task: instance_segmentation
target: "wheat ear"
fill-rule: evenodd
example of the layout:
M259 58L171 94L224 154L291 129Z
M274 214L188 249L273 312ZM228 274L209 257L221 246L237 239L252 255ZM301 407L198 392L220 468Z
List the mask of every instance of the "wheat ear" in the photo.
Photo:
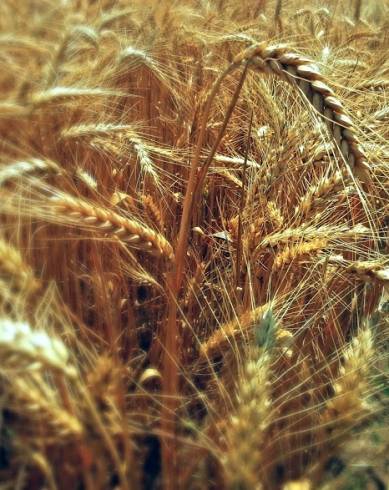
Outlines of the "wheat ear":
M321 415L321 419L326 432L332 436L332 438L337 439L345 435L345 431L353 427L360 422L362 418L370 413L372 409L367 399L367 394L369 386L369 375L374 354L374 348L372 334L369 328L363 328L359 333L352 341L350 345L343 351L343 364L340 368L338 377L335 379L333 384L334 396L327 402L326 407Z
M276 255L273 264L273 272L294 261L300 259L304 256L309 256L316 252L317 253L327 246L329 240L325 238L317 238L306 242L297 243L290 246L286 245L284 249Z
M244 489L257 488L259 483L262 457L261 451L265 432L268 427L271 405L269 373L270 367L270 358L268 354L256 351L251 357L244 367L244 371L237 390L237 405L228 422L225 437L227 447L222 459L227 482L227 488L234 489L240 488Z
M377 282L385 285L389 284L389 268L379 261L352 261L344 259L343 256L330 256L328 259L328 263L342 267L346 273L354 274L362 280L368 282Z
M20 289L24 290L26 289L32 291L36 290L38 286L38 282L34 277L33 271L30 268L24 261L19 251L10 244L1 238L0 239L0 277L3 276L13 285Z
M173 249L167 240L159 233L133 220L123 217L116 213L108 209L103 208L74 197L64 195L60 197L54 197L51 199L55 212L65 214L67 218L73 221L78 221L87 226L95 227L107 233L111 233L121 241L133 247L150 253L159 256L173 260Z
M122 96L122 93L102 88L67 87L57 86L34 94L31 98L31 103L34 109L38 108L42 108L50 104L58 103L61 104L74 102L75 99L103 98L108 97Z
M291 84L298 87L310 103L326 121L331 134L347 163L356 176L365 181L369 180L369 169L364 152L356 136L353 122L346 114L343 105L335 96L334 92L325 82L318 68L311 60L291 51L284 45L267 46L266 43L252 46L235 57L233 63L236 67L246 62L259 71L277 75Z
M45 172L49 172L60 173L60 169L58 165L53 162L49 160L44 160L36 158L32 158L24 161L18 161L2 167L0 169L0 186L4 185L10 181L29 175L37 173Z
M337 171L332 175L328 177L326 176L321 178L313 185L311 185L298 204L295 209L295 216L308 216L311 210L315 209L319 201L328 196L342 185L344 178L341 172Z
M219 327L206 342L201 345L200 353L202 357L211 359L216 355L222 352L229 345L234 345L238 338L247 336L253 333L252 331L254 327L262 318L265 312L271 308L271 303L267 303L250 310L246 311L239 317Z
M35 382L29 382L23 378L17 377L5 385L7 395L6 408L16 414L20 420L20 432L25 439L28 433L32 438L39 437L56 440L59 436L62 440L69 437L76 437L81 435L83 431L82 425L76 417L72 415L59 405L56 399L55 394L49 387L43 392L42 387L47 385L42 379L37 378Z
M0 318L0 353L2 361L1 368L2 372L10 373L22 369L38 370L44 368L53 370L61 373L71 378L75 378L77 374L76 368L69 363L69 354L67 349L61 340L49 335L45 331L39 330L32 330L28 323L14 321L7 318Z
M325 225L318 227L308 225L305 223L300 226L293 228L288 228L278 232L266 236L258 245L259 248L265 248L269 246L273 247L293 241L301 240L302 238L306 240L320 238L326 238L347 240L348 239L354 239L358 236L365 236L369 234L369 229L362 225L358 225L351 227L344 225L337 226Z

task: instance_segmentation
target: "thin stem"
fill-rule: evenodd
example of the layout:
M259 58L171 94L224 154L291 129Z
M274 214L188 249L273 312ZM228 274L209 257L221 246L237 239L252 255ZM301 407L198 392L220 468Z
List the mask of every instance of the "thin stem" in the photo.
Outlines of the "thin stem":
M251 109L246 145L243 170L242 183L242 189L240 199L238 225L237 247L236 254L236 287L238 288L240 285L241 255L241 251L242 223L242 214L244 206L245 198L246 176L248 155L249 153L251 132L252 126L253 116L253 112Z
M162 457L164 488L168 490L177 490L176 464L176 447L175 426L176 412L178 404L179 385L179 353L177 312L178 298L182 283L185 261L188 245L189 230L192 218L194 200L198 187L198 174L200 158L206 134L206 127L212 103L217 94L221 84L228 74L235 70L240 64L232 63L217 79L206 101L203 115L201 120L200 131L192 163L184 200L183 209L172 271L167 274L166 284L168 291L168 315L165 333L165 351L163 365L163 388L164 402L161 413L161 430L166 436L162 438ZM206 170L213 156L207 159Z
M360 21L361 15L362 4L362 0L356 0L356 2L354 16L355 21Z
M202 167L199 175L198 182L196 189L196 194L198 195L204 183L206 175L223 137L227 126L237 102L241 90L247 74L248 64L246 63L237 87L232 98L224 119L223 124L219 132L216 140L206 161Z

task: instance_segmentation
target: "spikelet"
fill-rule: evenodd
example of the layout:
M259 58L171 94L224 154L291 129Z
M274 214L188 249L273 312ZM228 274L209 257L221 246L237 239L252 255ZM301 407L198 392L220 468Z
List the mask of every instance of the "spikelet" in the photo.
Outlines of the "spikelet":
M159 230L163 230L164 226L164 220L163 213L160 207L156 203L152 195L146 195L142 194L141 199L142 204L147 212L152 221L154 225L156 225Z
M282 214L280 209L274 201L268 201L267 206L268 213L269 215L270 221L273 225L274 229L278 229L282 227L284 222L284 218Z
M132 46L129 46L120 52L116 62L117 72L120 75L131 72L143 67L147 69L158 79L160 83L166 86L169 85L167 77L157 62L153 59L151 55L145 51Z
M120 433L121 427L120 414L118 408L120 401L118 397L125 373L124 368L118 365L118 362L106 356L101 356L96 360L96 364L88 374L87 379L87 385L90 392L91 393L101 416L103 417L105 425L109 427L110 433Z
M146 146L141 139L137 138L132 138L131 141L133 145L141 171L145 176L150 176L157 185L159 182L159 178L157 173L155 169L155 166L151 158L148 150Z
M189 280L187 285L184 303L185 307L188 309L193 305L198 297L200 290L201 285L204 279L205 265L201 262L197 264L195 273L193 277Z
M214 175L219 176L227 182L225 183L229 186L235 187L238 189L242 189L242 181L238 178L231 172L225 169L218 169L214 171Z
M220 325L218 329L211 336L206 342L201 345L201 356L211 358L223 351L228 344L233 345L237 339L242 337L245 338L249 335L254 333L253 330L255 326L263 317L264 313L270 309L271 303L267 303L244 313L238 318L224 324Z
M31 102L34 108L44 109L47 105L58 104L68 104L73 102L77 99L81 99L100 98L120 96L124 94L111 90L100 88L69 87L57 86L35 94L32 96Z
M96 124L82 124L74 125L64 129L61 131L60 138L64 140L71 140L73 139L80 140L87 139L85 140L101 137L112 137L116 135L118 136L126 134L127 135L135 134L134 130L134 126L126 124L102 123L98 123Z
M273 310L268 308L254 327L254 336L243 365L242 372L238 377L234 407L226 423L223 439L225 446L223 455L221 459L224 466L227 484L227 488L264 489L263 483L266 479L262 466L266 456L267 431L273 418L272 405L272 362L285 348L285 332L274 317Z
M282 244L292 241L301 240L301 238L308 239L322 238L341 239L346 240L355 238L359 236L365 236L369 234L368 228L362 225L357 225L353 227L349 227L345 225L335 226L330 225L314 226L304 224L299 227L286 229L266 236L259 245L260 248Z
M152 70L156 69L155 68L155 63L153 59L144 51L140 49L136 48L132 46L128 46L127 48L123 49L119 56L117 61L119 65L124 66L128 69L132 70L137 68L143 65L148 67Z
M96 180L92 175L81 168L77 167L75 174L89 189L93 190L97 190L98 185Z

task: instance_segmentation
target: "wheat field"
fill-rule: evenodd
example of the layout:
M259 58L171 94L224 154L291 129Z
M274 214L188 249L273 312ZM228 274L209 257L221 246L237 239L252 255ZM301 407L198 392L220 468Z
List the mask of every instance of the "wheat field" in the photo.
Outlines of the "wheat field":
M0 490L34 490L381 490L389 487L389 431L388 427L389 243L389 0L0 0Z

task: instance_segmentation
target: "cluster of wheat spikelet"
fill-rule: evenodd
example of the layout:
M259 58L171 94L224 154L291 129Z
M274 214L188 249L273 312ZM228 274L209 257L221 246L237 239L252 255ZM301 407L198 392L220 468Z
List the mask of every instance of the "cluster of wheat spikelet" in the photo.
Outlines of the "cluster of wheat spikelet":
M385 404L387 313L384 293L388 283L389 168L387 91L389 83L388 40L389 3L364 0L308 2L272 0L163 0L2 0L0 9L0 473L1 488L112 490L117 489L285 489L346 488L347 482L335 483L334 464L352 465L349 441L369 434L370 420L381 425ZM384 485L386 476L370 465L365 477Z

